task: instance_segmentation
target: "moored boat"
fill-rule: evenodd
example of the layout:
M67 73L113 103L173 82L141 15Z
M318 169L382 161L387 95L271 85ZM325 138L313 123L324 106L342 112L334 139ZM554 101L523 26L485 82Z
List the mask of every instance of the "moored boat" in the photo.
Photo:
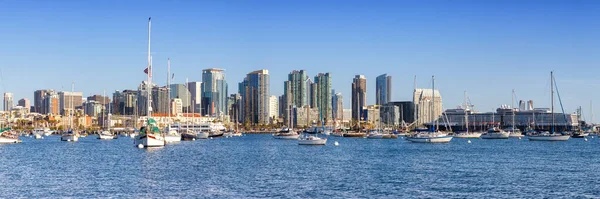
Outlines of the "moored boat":
M484 139L508 139L510 135L509 133L500 129L496 127L492 127L494 128L491 128L485 133L481 135L481 138Z
M307 135L298 138L298 144L301 145L326 145L327 139L328 138L321 138L314 135Z
M21 141L22 140L18 139L18 134L15 132L10 129L12 128L5 128L0 130L0 144L5 144L20 143Z
M274 134L273 137L273 138L277 139L290 140L295 140L299 138L299 134L295 131L292 129L283 127L279 132Z

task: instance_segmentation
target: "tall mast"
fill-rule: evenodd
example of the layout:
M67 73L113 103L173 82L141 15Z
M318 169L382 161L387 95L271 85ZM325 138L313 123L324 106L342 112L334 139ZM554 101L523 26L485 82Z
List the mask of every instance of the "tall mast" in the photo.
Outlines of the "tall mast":
M467 95L465 90L464 93L464 102L465 108L464 106L465 118L465 123L466 131L468 134L469 130L469 125L468 114L467 109L468 107L466 97L467 99L466 95Z
M147 101L146 99L147 117L148 120L151 116L152 109L151 106L151 98L150 100L152 85L151 87L152 81L152 66L151 47L151 18L149 18L148 23L148 70L147 77L146 94Z
M418 125L417 112L417 106L414 99L415 97L417 88L416 81L417 76L415 74L414 78L413 87L414 85L413 96L413 113L414 111L413 118L414 116L413 120L415 120L412 122L416 122L417 126Z
M551 71L551 110L552 118L551 129L551 133L554 134L554 124L555 120L554 109L554 84L553 71Z
M107 118L106 120L107 113L105 110L103 116L104 121L103 123L103 127L106 128L106 124ZM103 102L105 102L106 96L106 90L104 90L103 93ZM104 106L103 109L105 108L105 105L102 106Z
M74 81L72 81L72 88L70 98L71 98L70 101L70 108L71 108L69 116L69 126L70 130L74 129L72 127L73 122L71 121L73 120L72 116L74 112L73 102L74 88Z
M436 77L432 76L432 116L435 121L435 127L434 131L437 131L439 127L437 118L435 114L435 78Z
M171 119L171 104L170 99L171 101L170 94L170 85L171 87L170 80L170 76L169 78L170 72L170 58L168 58L168 62L167 79L167 87L168 103L168 111L169 123Z
M514 100L515 92L513 88L511 98L511 104L512 120L512 130L514 133L515 127L515 121Z

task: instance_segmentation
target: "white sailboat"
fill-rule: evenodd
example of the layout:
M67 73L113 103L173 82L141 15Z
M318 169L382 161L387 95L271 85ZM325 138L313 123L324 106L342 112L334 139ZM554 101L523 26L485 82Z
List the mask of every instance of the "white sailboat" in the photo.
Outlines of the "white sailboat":
M480 138L482 134L483 133L477 132L470 132L469 129L469 114L468 116L469 110L470 112L469 106L467 103L466 90L464 93L464 106L465 119L464 117L465 124L465 128L466 130L467 131L458 133L453 136L455 138Z
M326 145L327 139L328 138L322 138L317 136L317 134L311 135L304 133L303 135L298 137L298 144L301 145ZM321 127L323 131L324 129L324 121L321 121L322 126ZM320 120L323 120L322 113L321 111L318 112L321 112L320 116Z
M177 130L169 128L165 128L165 132L164 136L166 143L174 143L181 142L182 136ZM171 108L172 108L170 104L170 93L169 91L168 97L169 95L169 111L168 109L169 115L169 119L171 115ZM168 89L170 90L170 83L169 74L167 74L167 81ZM170 73L170 57L168 60L168 73ZM187 77L186 79L186 83L185 85L187 89Z
M531 141L566 141L571 137L567 134L557 133L555 131L555 124L554 103L554 92L555 82L553 74L553 72L551 72L551 112L552 116L551 131L537 132L532 134L527 137Z
M288 112L290 112L288 120L289 121L288 123L289 127L284 127L277 133L273 134L273 137L276 139L291 140L296 140L299 138L299 134L293 129L292 118L292 116L291 111ZM289 107L288 105L288 110L290 110L291 110L290 105Z
M431 131L427 132L418 132L415 134L406 137L406 140L411 142L420 143L448 143L452 140L453 136L449 136L445 133L438 131L438 119L435 120L435 125L432 125ZM435 116L435 79L433 75L432 77L432 97L431 114Z
M74 112L73 99L73 93L72 95L71 93L70 107L69 113L69 129L61 135L61 141L76 142L78 141L78 139L80 136L78 132L73 130L72 123L73 123L72 120L73 120L72 116ZM72 82L72 93L74 92L74 82Z
M103 119L104 119L103 126L106 129L102 131L98 134L98 139L105 140L111 140L115 138L115 137L110 131L110 124L107 129L106 124L107 122L110 123L110 119L108 119L105 117L109 114L104 111L105 113ZM106 99L106 93L104 90L104 99ZM110 112L110 107L109 105L109 111L107 112Z
M165 139L156 125L156 121L151 118L152 114L151 98L152 84L152 62L150 53L151 23L151 18L149 18L148 23L148 59L147 78L146 93L145 91L147 102L146 100L147 111L146 122L146 126L142 127L138 135L134 137L134 145L140 147L138 146L147 147L161 147L165 145Z
M512 115L512 126L510 129L504 130L508 132L509 132L509 137L518 138L524 137L524 136L521 131L521 130L515 127L515 116L514 99L515 93L513 88L512 93L511 109Z

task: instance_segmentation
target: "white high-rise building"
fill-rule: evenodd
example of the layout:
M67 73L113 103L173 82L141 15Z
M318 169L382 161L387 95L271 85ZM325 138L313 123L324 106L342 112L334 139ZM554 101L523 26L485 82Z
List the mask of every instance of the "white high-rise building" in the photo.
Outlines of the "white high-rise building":
M4 106L3 110L6 111L10 111L13 107L14 106L13 101L14 101L13 98L13 93L4 93L4 99L3 108Z
M413 96L413 101L415 105L416 109L415 113L417 120L417 124L421 124L433 122L441 116L443 111L443 107L442 98L438 90L433 91L432 89L415 89Z
M272 118L276 118L278 117L279 109L279 101L277 96L270 96L269 101L269 117Z
M171 113L172 115L176 116L183 113L183 104L181 99L177 98L172 98L171 101L171 108L172 106Z
M196 113L200 113L201 109L202 87L202 82L188 82L187 86L189 91L191 94L191 106L193 107L193 111Z

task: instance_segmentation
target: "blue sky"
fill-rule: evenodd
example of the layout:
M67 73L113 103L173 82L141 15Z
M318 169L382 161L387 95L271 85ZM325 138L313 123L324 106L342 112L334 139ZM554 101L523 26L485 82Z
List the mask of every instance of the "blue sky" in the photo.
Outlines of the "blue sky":
M201 82L201 69L217 67L226 69L229 91L237 91L237 85L249 71L266 68L271 72L271 94L282 95L284 79L292 69L306 69L311 77L320 72L332 72L334 89L343 93L345 106L349 108L351 83L354 75L365 74L368 80L368 102L373 105L375 96L375 76L385 73L393 76L393 100L411 100L413 76L417 75L418 87L430 87L431 74L436 76L436 85L442 93L445 108L452 108L461 103L464 89L468 92L471 100L480 111L489 111L502 104L510 104L512 88L520 100L533 99L537 108L549 106L549 71L554 69L566 110L570 112L582 105L588 117L590 100L596 101L596 111L600 110L599 78L600 30L600 1L373 1L173 1L0 1L0 22L3 26L0 36L0 66L3 78L3 90L15 93L15 99L26 97L32 99L34 90L46 88L69 91L71 80L76 82L75 88L86 95L101 94L104 89L110 91L136 88L145 77L142 71L146 65L146 43L147 17L153 18L153 35L152 48L155 71L155 81L165 85L167 56L171 58L176 82L184 82L186 77Z

